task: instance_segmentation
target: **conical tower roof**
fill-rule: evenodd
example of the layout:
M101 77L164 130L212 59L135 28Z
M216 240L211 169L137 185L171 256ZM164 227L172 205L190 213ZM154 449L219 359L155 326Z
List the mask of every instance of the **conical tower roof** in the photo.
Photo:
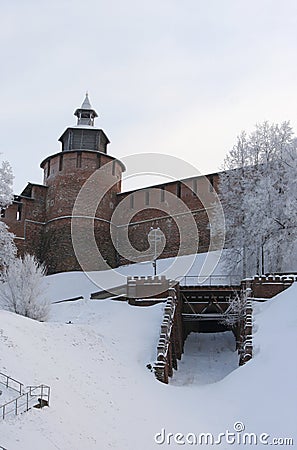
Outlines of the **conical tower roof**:
M84 100L82 104L80 109L88 110L92 110L93 109L90 102L88 95L88 92L86 92L86 95Z

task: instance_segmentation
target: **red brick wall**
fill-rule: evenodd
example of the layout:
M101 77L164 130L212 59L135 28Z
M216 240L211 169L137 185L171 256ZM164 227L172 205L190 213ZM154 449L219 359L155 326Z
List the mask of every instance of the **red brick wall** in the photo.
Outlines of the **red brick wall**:
M204 177L196 178L197 188L197 196L192 190L194 185L193 179L185 180L185 182L176 182L166 183L157 187L148 188L121 194L118 195L118 208L123 204L121 216L122 224L128 224L129 236L132 246L138 250L143 252L149 248L148 235L151 228L159 227L165 235L166 243L164 250L160 257L171 257L176 256L180 249L182 243L183 251L179 254L188 254L195 253L195 243L192 228L190 233L185 232L181 243L180 232L185 231L189 226L186 212L181 203L183 203L190 210L195 221L199 236L198 252L204 252L208 250L210 234L209 227L209 219L204 206L211 207L215 200L214 193L210 191L210 187ZM120 256L119 260L120 264L126 263L129 258ZM214 174L213 178L215 187L217 188L218 177ZM119 229L119 240L124 233L125 228ZM160 189L162 185L165 189L163 194ZM209 215L213 211L210 208ZM180 193L180 197L176 196ZM172 196L168 195L170 192Z
M42 244L45 215L45 204L47 188L40 186L33 186L32 189L31 198L20 196L6 211L4 221L8 226L10 231L16 235L15 241L20 255L26 253L35 254L38 259L42 260ZM17 212L19 207L21 207L20 221L17 217Z
M204 177L193 178L180 182L165 183L163 193L152 188L136 190L132 193L120 193L121 185L122 164L110 156L90 151L59 152L49 157L41 163L44 173L44 186L32 185L29 198L23 196L19 198L22 208L21 220L16 220L17 202L7 209L5 221L18 238L16 242L20 251L34 254L48 265L49 273L71 270L80 270L72 245L71 232L71 215L76 198L83 185L96 170L99 164L102 168L108 163L113 162L104 173L100 172L100 180L94 180L90 190L99 197L113 178L115 183L105 194L95 214L97 218L102 220L95 221L95 237L103 257L112 267L129 261L129 251L118 255L111 240L108 221L113 220L113 229L117 230L117 240L124 243L123 233L127 230L131 245L141 253L149 249L148 234L151 228L159 227L165 235L166 245L160 257L171 257L177 255L182 246L182 255L196 252L195 230L189 228L187 218L192 215L199 233L198 252L207 251L209 244L209 220L204 206L210 209L215 198L211 187ZM97 262L91 258L87 265L90 271L98 268ZM82 219L81 228L82 242L86 234L84 229L86 225ZM215 187L218 180L217 174L210 177ZM114 211L119 212L117 217L112 218ZM187 215L185 204L192 213ZM197 195L191 191L197 187ZM133 202L131 203L131 194L133 194ZM89 198L86 194L86 205ZM86 248L90 242L85 242Z

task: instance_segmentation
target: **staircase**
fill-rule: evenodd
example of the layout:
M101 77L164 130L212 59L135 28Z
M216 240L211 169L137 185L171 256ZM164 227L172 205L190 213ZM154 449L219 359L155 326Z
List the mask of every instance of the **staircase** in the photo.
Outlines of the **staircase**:
M6 389L8 389L18 393L18 396L14 398L10 401L0 405L0 419L4 420L8 415L17 415L27 411L33 407L40 408L45 406L49 406L50 392L50 387L42 384L38 386L28 386L24 389L24 385L20 382L0 372L0 384L4 385Z

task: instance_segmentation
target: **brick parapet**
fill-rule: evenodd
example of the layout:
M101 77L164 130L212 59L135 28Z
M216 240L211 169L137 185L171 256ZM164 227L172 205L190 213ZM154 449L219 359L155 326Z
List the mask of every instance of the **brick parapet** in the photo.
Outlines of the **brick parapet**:
M243 289L248 286L251 290L251 296L255 298L271 298L291 286L293 282L297 281L297 276L293 274L272 274L270 275L256 276L250 279L243 280L241 284Z

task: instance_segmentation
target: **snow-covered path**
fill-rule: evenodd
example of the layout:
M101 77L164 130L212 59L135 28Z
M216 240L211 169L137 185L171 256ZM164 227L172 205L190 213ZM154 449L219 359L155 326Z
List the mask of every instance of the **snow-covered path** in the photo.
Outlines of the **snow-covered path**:
M201 385L213 383L222 379L227 375L238 367L238 355L235 349L235 340L232 332L222 332L220 333L191 333L186 340L184 352L181 360L178 364L178 369L174 374L170 383L176 386L179 386L192 384Z

